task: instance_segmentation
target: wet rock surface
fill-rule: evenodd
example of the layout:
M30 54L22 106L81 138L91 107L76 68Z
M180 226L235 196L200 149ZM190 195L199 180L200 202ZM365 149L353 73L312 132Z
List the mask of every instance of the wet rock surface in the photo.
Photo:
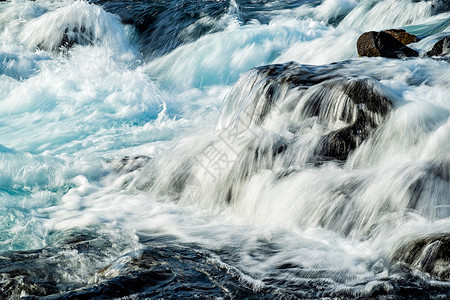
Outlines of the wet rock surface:
M450 234L443 234L429 237L419 238L404 245L395 252L393 260L405 263L413 269L418 269L423 272L430 274L431 276L441 280L450 280Z
M450 36L448 36L441 39L435 44L431 50L427 52L427 56L431 57L434 56L444 56L450 53Z
M331 159L346 160L350 152L358 147L379 125L379 121L384 119L393 107L392 102L384 95L376 90L378 83L375 79L367 78L362 79L343 79L337 84L343 92L344 97L349 100L356 109L349 115L341 115L339 121L345 121L348 125L341 129L333 131L322 138L322 142L316 151L321 158L326 160ZM330 85L330 89L334 85Z
M389 34L399 41L404 45L406 45L420 41L420 39L416 36L412 34L406 32L405 30L401 29L391 29L382 31Z
M360 57L364 56L371 57L399 58L410 57L415 57L419 56L418 52L406 46L402 41L406 42L413 39L407 36L395 31L393 32L399 37L400 41L389 33L384 31L380 32L371 31L362 34L357 41L357 50Z
M291 97L299 101L291 105L299 106L291 117L295 123L305 119L317 118L318 122L326 125L336 123L345 124L339 129L333 129L324 135L316 148L315 154L317 161L330 160L346 160L350 152L359 146L383 121L393 108L393 104L386 89L375 79L368 77L350 77L344 76L339 72L346 66L342 64L332 64L320 67L302 65L294 63L271 65L255 68L254 75L261 84L255 84L248 92L252 95L258 95L245 109L244 115L249 118L256 126L261 126L269 114L283 106L285 94L290 93ZM240 87L236 87L237 91L230 93L230 97L242 97ZM280 153L290 146L285 146ZM243 116L235 116L235 120ZM232 123L225 126L234 126Z

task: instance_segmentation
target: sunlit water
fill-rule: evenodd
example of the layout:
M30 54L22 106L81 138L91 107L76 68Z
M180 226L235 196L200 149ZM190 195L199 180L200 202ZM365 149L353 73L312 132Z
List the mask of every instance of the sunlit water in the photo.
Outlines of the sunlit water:
M402 264L396 257L400 248L417 239L450 235L450 75L448 58L428 58L424 56L440 38L450 34L449 2L400 0L248 1L83 1L0 1L0 298L42 297L59 298L89 298L102 297L221 298L422 297L449 297L448 265L441 266L444 274L436 277L415 265ZM423 57L407 59L357 58L356 41L363 31L402 28L423 39L409 46ZM337 157L319 151L324 139L358 120L361 112L372 123L348 155ZM361 82L387 103L384 112L377 112L368 105L352 102L345 89ZM310 77L296 87L252 67L277 64L282 75L304 72Z

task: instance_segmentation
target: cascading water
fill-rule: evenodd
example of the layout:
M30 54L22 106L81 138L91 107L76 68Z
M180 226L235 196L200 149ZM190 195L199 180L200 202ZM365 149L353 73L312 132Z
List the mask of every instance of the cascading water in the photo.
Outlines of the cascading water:
M16 299L117 298L375 298L448 298L450 285L450 79L448 55L430 58L425 55L437 41L450 34L450 12L447 0L405 0L205 1L13 0L0 3L0 298ZM422 39L409 45L420 57L398 59L357 57L356 41L364 31L402 28Z

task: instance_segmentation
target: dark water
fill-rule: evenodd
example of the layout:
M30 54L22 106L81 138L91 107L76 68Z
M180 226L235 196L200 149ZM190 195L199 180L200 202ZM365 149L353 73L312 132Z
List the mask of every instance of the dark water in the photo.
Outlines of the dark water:
M219 19L227 14L234 5L239 6L236 16L244 25L251 20L257 20L262 24L267 24L271 19L270 12L283 9L294 9L302 5L310 3L316 5L322 2L317 0L299 1L238 1L233 4L227 1L111 1L98 0L90 2L101 5L109 12L119 15L124 23L131 24L135 26L139 32L139 41L141 45L141 51L146 55L160 55L169 52L181 44L194 41L202 36L223 30L225 26L219 23ZM189 27L188 35L184 32Z
M65 261L72 251L92 261L100 261L106 259L109 254L103 250L113 246L106 236L97 236L94 230L84 230L77 232L71 232L61 246L38 250L3 253L0 262L0 268L3 283L1 296L5 299L16 298L18 293L26 293L31 295L23 299L83 299L140 298L156 298L173 299L186 298L209 299L262 299L306 298L311 299L334 297L343 298L355 298L354 291L358 286L336 291L335 286L346 282L351 275L346 275L339 272L334 273L327 270L308 270L299 265L287 263L279 265L273 274L268 273L261 279L263 286L251 281L237 268L240 259L233 260L237 252L243 251L238 247L228 247L218 250L208 250L197 244L182 244L170 237L139 236L144 248L137 251L130 252L90 276L98 276L99 283L93 284L64 282L61 278L62 274L73 271L78 267ZM378 282L368 298L400 299L405 298L445 298L448 293L447 287L428 283L428 280L419 274L415 274L405 266L396 266L392 270L396 275L392 278L386 278ZM255 257L267 257L280 250L278 246L262 240L248 254ZM357 284L365 285L366 281Z

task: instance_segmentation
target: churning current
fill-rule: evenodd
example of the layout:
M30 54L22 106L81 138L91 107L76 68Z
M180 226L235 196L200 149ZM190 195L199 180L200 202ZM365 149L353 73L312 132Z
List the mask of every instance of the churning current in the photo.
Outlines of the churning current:
M450 3L446 0L305 0L296 1L204 0L116 0L13 0L0 2L0 299L181 299L278 299L367 298L392 299L450 297ZM380 55L358 53L362 35L382 38L388 29L401 29L417 38L404 49Z

